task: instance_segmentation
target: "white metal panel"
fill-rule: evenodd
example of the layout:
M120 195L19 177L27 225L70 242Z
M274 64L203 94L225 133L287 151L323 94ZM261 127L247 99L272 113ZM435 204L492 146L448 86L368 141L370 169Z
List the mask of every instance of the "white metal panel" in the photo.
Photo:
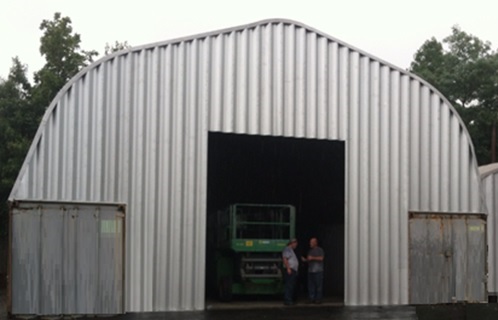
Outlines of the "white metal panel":
M110 201L127 203L129 212L127 216L126 311L192 310L204 308L207 138L208 131L342 140L346 141L346 258L345 301L347 305L408 304L408 211L481 212L480 183L472 144L459 116L439 92L415 76L309 27L292 21L272 20L211 33L135 48L107 56L84 70L66 85L48 109L9 199L35 199L81 201Z

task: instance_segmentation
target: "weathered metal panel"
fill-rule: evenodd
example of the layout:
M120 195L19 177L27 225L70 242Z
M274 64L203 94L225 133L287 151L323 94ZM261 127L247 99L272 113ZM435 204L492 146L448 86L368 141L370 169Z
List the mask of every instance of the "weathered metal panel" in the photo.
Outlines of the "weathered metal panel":
M126 311L194 310L204 308L207 162L207 136L210 131L346 141L346 224L345 303L349 305L408 304L408 211L481 212L480 183L472 144L462 121L446 99L426 82L407 72L327 35L299 23L283 20L272 20L201 35L144 46L109 55L85 69L66 85L48 109L9 199L35 199L120 202L128 204L127 233Z
M103 204L23 201L15 203L11 210L12 232L12 243L11 254L12 260L11 313L18 315L105 314L124 313L124 206L115 204Z
M493 163L488 165L482 166L479 169L481 176L483 187L483 191L485 198L486 207L488 214L487 224L488 244L488 290L490 295L498 295L498 221L497 217L498 213L498 163Z
M487 270L486 221L486 215L481 215L422 213L411 213L409 225L410 244L409 248L410 258L410 304L432 304L462 301L471 302L487 302L486 275Z
M471 276L461 280L466 282L466 290L463 294L471 300L470 296L479 301L487 301L487 276L488 272L487 259L487 234L486 224L483 225L483 220L472 219L474 220L468 220L466 225L468 238L467 239L467 264L464 266L467 268L466 273ZM460 299L458 295L456 299Z
M12 314L36 314L39 309L40 292L41 264L40 235L41 217L39 210L11 217L17 221L12 229L12 273L11 277L12 281Z

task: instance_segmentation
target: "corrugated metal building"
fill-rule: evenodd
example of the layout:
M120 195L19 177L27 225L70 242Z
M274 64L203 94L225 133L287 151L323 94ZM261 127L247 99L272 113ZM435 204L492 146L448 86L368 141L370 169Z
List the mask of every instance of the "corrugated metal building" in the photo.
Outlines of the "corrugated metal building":
M489 273L488 280L488 290L491 295L498 295L498 275L496 269L498 265L498 239L496 231L498 230L498 222L496 218L498 211L498 163L494 163L479 167L479 171L480 171L488 216L487 222L488 234L488 269Z
M197 310L205 307L206 215L208 132L345 141L345 251L344 300L347 305L409 304L409 212L446 213L482 213L478 167L469 135L460 118L448 101L429 84L408 72L303 24L285 20L268 20L238 27L139 47L107 56L83 70L66 85L48 108L9 199L126 203L126 311Z

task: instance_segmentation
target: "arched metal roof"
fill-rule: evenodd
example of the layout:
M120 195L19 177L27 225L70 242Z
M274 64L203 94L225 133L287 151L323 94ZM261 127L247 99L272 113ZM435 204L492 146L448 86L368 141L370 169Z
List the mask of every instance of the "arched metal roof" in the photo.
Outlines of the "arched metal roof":
M45 125L47 117L49 117L61 96L79 79L92 69L97 67L105 62L130 53L137 52L158 47L163 47L172 44L177 44L181 42L186 42L204 38L253 28L263 25L279 23L298 26L307 30L313 32L360 54L407 75L419 81L441 96L445 103L455 114L458 117L462 130L464 130L471 141L470 135L461 118L452 105L439 91L439 90L417 75L366 52L356 47L300 22L288 19L276 18L278 19L268 19L244 25L213 31L154 43L138 46L123 50L107 55L84 68L67 83L59 92L47 109L35 136L19 175L20 177L25 169L25 162L29 159L33 152L34 146L41 137L41 130ZM17 179L11 194L11 198L17 186ZM472 153L475 154L473 144L471 143Z

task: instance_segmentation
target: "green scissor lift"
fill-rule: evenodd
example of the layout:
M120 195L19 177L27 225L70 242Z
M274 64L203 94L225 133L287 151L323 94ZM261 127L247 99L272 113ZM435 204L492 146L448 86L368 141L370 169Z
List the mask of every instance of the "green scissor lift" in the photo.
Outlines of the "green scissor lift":
M283 292L283 279L281 253L290 239L295 237L295 209L292 205L260 204L232 204L225 210L218 213L217 231L218 230L216 259L217 279L220 300L230 301L233 294L278 294Z

